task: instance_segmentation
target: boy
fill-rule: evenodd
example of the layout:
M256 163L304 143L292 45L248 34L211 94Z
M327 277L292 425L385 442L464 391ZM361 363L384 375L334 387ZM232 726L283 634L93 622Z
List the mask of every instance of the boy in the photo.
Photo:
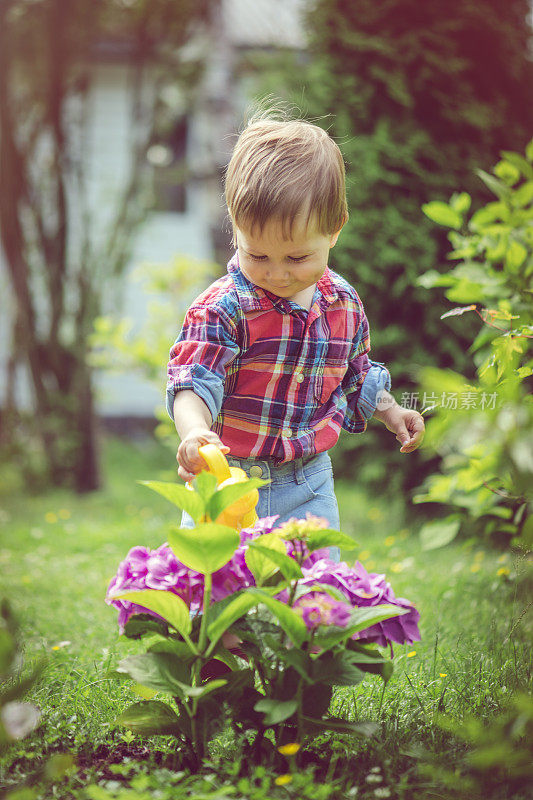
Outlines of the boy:
M327 519L332 528L340 527L328 450L336 443L341 427L352 432L363 432L371 415L382 421L401 444L401 452L411 452L422 443L424 420L417 411L401 408L388 392L391 377L384 366L367 358L370 347L368 323L358 294L344 279L328 268L328 257L348 217L343 159L338 147L323 129L302 120L282 121L266 117L251 122L238 139L226 173L225 194L237 251L228 265L228 274L216 281L189 307L181 333L171 350L168 368L167 405L181 439L177 455L180 477L188 481L206 465L197 452L200 444L215 443L227 454L230 464L240 466L252 477L270 478L271 483L259 490L258 517L278 514L280 523L292 517L305 518L307 512ZM185 518L181 525L193 524Z

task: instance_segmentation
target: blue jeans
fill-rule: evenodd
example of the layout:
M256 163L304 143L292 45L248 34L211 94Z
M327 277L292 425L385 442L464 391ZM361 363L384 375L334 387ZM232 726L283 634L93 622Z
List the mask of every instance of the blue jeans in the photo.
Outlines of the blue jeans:
M338 530L340 524L337 500L335 495L331 461L327 451L306 459L301 459L281 464L250 458L237 458L227 455L229 465L242 468L248 476L270 479L271 483L259 489L259 500L256 511L260 518L278 514L279 518L276 524L286 521L292 517L304 520L307 512L318 517L324 517L332 529ZM194 523L191 517L184 512L182 518L181 527L192 528ZM340 561L340 548L332 547L329 554L333 561Z

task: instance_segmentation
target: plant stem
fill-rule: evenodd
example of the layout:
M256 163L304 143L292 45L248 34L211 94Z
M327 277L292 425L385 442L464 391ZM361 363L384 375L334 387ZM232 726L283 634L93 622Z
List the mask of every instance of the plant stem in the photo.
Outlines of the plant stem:
M199 653L203 655L206 648L207 634L207 612L209 607L212 587L212 575L208 573L205 574L203 604L203 612L199 635Z
M206 573L204 579L203 612L200 628L199 636L198 651L201 657L205 653L207 640L207 612L210 602L212 586L212 574ZM199 698L195 697L192 702L191 723L192 740L195 756L200 764L204 751L204 743L198 729L198 706ZM194 662L192 673L192 682L194 686L198 686L200 682L201 658Z

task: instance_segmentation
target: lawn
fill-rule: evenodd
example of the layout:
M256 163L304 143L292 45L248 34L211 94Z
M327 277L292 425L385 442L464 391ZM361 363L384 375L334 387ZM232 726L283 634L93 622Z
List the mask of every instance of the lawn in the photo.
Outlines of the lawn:
M135 481L149 479L172 479L172 454L149 440L133 443L112 439L105 446L106 489L80 498L58 490L42 496L0 496L0 555L1 593L8 598L22 626L26 670L44 653L48 659L43 675L28 696L42 709L42 725L29 737L13 744L4 756L1 782L13 798L77 798L87 800L201 797L266 800L271 797L347 798L476 797L528 797L526 784L498 766L508 751L526 747L520 729L503 742L498 728L514 694L531 691L531 616L527 606L524 559L518 554L490 549L474 541L457 541L440 550L422 551L416 531L405 526L402 504L392 497L367 498L357 487L345 482L337 486L343 530L357 541L353 551L342 553L346 561L361 560L369 571L385 573L396 594L414 602L421 614L421 643L394 647L394 675L385 687L377 676L368 677L354 689L336 689L331 711L350 719L377 721L380 733L367 740L343 735L318 738L308 749L308 763L283 787L266 768L240 764L239 747L228 734L215 742L209 763L199 776L190 776L180 769L169 738L140 739L114 724L118 713L138 698L128 687L105 676L122 656L141 649L141 644L119 638L115 611L103 602L107 584L130 547L139 544L157 548L165 539L169 525L176 522L176 509ZM464 766L468 751L461 738L438 722L445 714L449 728L470 715L483 723L496 766ZM72 754L72 763L63 778L46 768L52 753ZM454 768L458 786L444 788L443 768Z

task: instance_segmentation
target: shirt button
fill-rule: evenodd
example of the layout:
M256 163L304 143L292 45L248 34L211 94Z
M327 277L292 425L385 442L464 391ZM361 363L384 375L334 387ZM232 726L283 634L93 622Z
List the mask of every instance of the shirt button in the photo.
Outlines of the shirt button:
M291 429L290 428L286 428L282 430L282 435L289 438L292 437L293 433Z
M253 465L250 469L249 473L251 478L261 478L263 474L263 472L262 468L258 465Z
M297 373L295 377L296 377L296 381L301 384L304 380L304 375L301 373Z

